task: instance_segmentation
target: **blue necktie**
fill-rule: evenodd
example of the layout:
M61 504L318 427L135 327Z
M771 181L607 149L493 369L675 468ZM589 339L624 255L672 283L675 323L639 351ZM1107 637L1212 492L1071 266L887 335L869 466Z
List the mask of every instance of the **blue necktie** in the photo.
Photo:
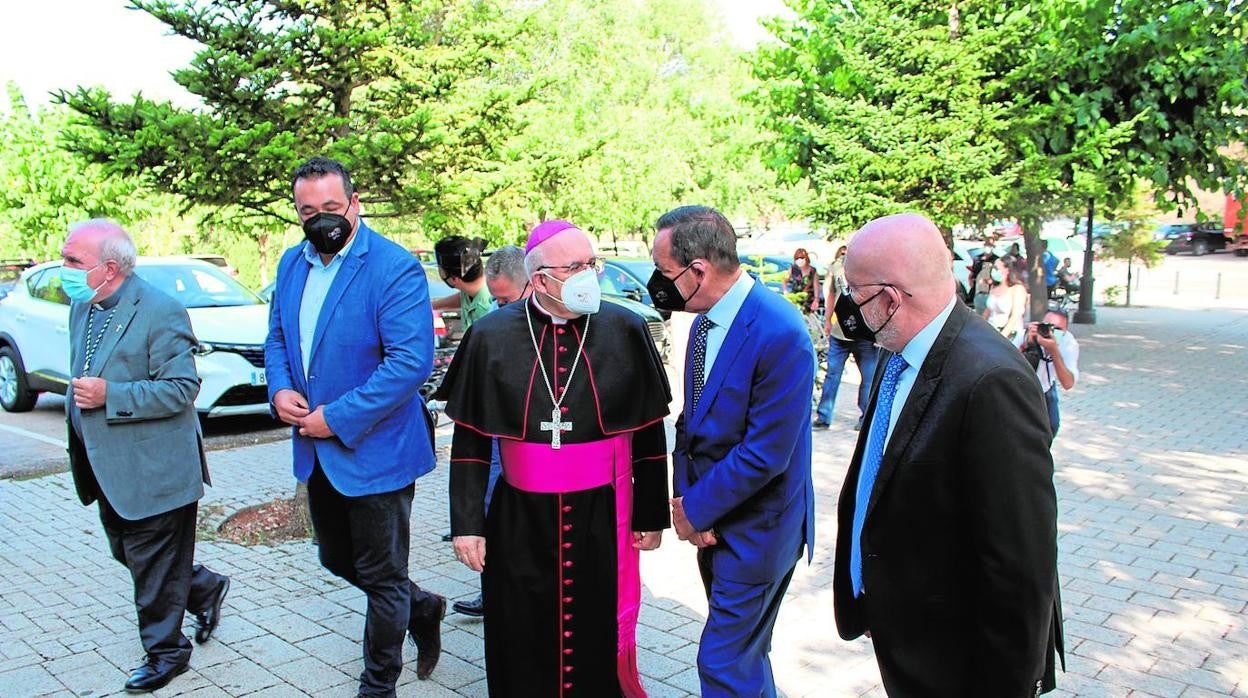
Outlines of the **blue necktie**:
M898 385L898 378L908 365L900 354L894 354L887 362L881 382L877 402L871 422L867 447L861 464L857 487L853 522L850 565L850 573L854 596L861 596L863 591L861 538L867 509L885 447L891 416L892 408Z
M701 314L698 318L698 326L694 333L692 364L692 375L691 408L688 412L687 417L691 416L696 409L705 381L705 368L708 334L714 323L705 316Z

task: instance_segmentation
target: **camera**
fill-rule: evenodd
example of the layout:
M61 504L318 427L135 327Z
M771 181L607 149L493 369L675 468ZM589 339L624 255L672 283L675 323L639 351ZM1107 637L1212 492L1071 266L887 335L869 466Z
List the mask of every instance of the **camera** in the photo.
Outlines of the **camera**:
M1039 322L1041 323L1037 323L1037 332L1039 336L1047 338L1052 338L1052 332L1055 326L1051 323Z

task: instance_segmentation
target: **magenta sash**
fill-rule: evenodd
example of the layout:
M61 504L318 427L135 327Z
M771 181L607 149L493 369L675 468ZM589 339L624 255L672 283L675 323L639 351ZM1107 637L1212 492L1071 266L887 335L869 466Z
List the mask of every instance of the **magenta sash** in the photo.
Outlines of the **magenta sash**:
M546 444L499 439L500 458L505 480L518 490L539 493L573 492L613 484L615 495L617 559L617 674L622 693L627 698L646 698L646 693L639 679L635 636L640 607L640 587L639 552L633 545L631 518L633 500L631 434L625 433L599 441L579 444L563 444L558 451ZM561 602L560 615L564 613Z

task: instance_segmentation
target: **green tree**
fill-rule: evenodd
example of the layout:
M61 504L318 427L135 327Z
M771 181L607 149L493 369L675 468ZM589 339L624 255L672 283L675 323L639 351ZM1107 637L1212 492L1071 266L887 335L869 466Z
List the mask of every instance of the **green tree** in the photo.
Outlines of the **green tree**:
M265 255L269 236L295 222L289 194L291 169L311 154L341 158L353 172L368 216L407 216L426 231L450 231L493 190L500 146L518 129L513 108L528 97L523 85L510 85L495 74L501 49L517 30L491 0L393 2L330 0L134 0L133 6L155 16L176 33L202 44L190 66L174 72L175 80L203 102L202 108L186 109L136 96L130 101L115 101L103 90L80 88L57 96L82 116L84 126L70 132L70 145L112 173L136 176L190 205L207 205L212 224L252 233Z
M679 203L702 201L734 214L749 215L766 208L780 194L757 152L761 134L754 114L736 98L751 82L740 53L727 48L725 35L702 2L609 0L590 4L573 0L552 0L535 5L530 25L541 29L514 45L507 72L520 81L541 79L533 100L520 108L528 127L509 142L510 157L502 172L507 184L475 220L487 231L505 237L517 235L533 222L547 217L565 217L602 236L647 234L659 214Z
M1248 135L1246 16L1242 3L1146 0L1066 0L1024 5L987 0L938 3L927 0L832 2L790 2L798 18L770 24L781 44L758 51L755 72L766 81L755 96L777 137L771 164L782 176L809 181L816 196L811 211L818 219L851 228L876 215L909 208L923 211L943 225L1002 217L1018 219L1025 232L1028 258L1037 258L1040 222L1046 217L1072 211L1089 200L1117 207L1130 198L1139 179L1157 188L1162 207L1176 206L1191 199L1191 185L1227 189L1241 187L1248 172L1220 150ZM1032 274L1033 313L1044 309L1042 276Z
M1166 241L1153 240L1153 228L1152 217L1147 207L1137 205L1117 219L1125 224L1123 228L1116 230L1105 237L1102 252L1105 257L1127 262L1127 276L1125 300L1125 306L1131 306L1131 294L1133 279L1133 266L1137 263L1149 270L1161 262Z
M31 111L15 85L8 85L8 110L0 110L0 257L46 259L57 258L69 224L94 217L111 217L129 225L160 217L171 200L147 191L132 179L106 175L100 166L88 163L81 157L62 148L58 138L69 122L71 116L64 109L51 107ZM141 243L149 236L136 236Z

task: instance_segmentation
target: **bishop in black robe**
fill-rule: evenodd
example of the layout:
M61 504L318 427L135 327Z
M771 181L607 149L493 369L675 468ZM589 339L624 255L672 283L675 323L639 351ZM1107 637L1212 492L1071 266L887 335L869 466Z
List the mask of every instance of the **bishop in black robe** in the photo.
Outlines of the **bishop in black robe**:
M450 474L451 533L455 536L484 536L487 540L483 578L486 665L490 696L645 696L637 672L635 630L640 604L640 579L633 533L660 531L670 526L664 421L671 395L662 361L642 319L618 306L603 302L598 313L567 320L551 316L532 298L507 306L480 319L467 331L436 397L447 401L445 413L455 421ZM493 437L498 439L503 471L486 514L484 503Z

